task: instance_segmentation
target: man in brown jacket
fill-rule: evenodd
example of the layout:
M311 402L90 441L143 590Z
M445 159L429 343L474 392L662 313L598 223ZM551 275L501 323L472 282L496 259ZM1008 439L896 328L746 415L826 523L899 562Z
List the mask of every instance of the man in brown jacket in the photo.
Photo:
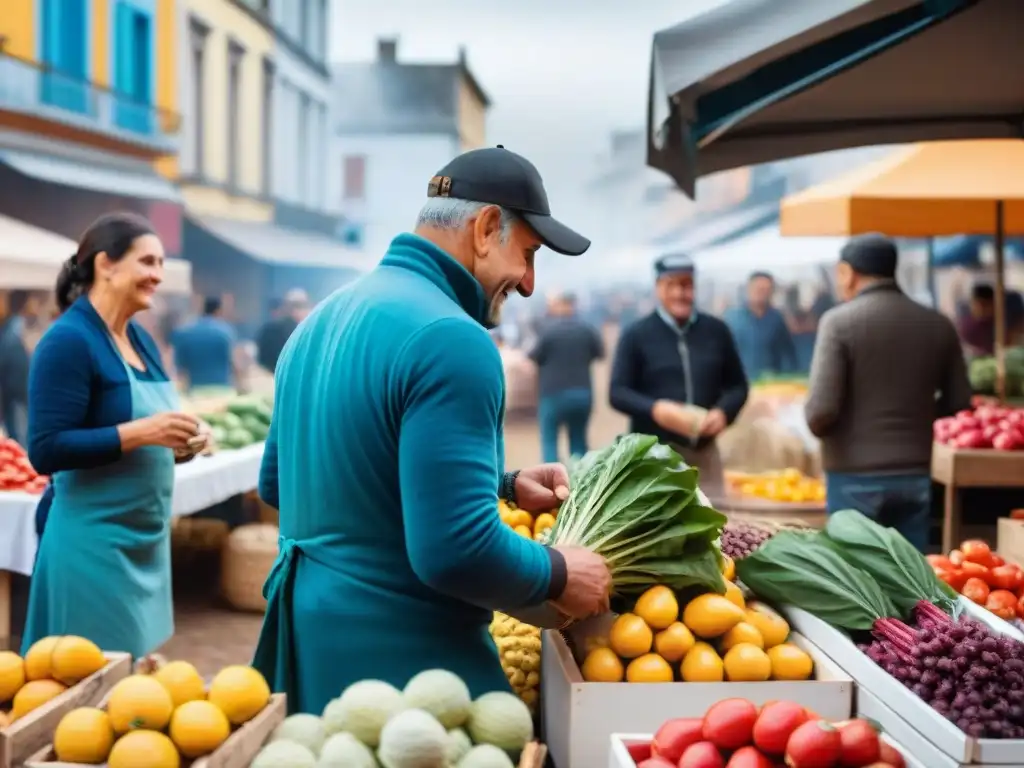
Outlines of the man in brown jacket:
M933 420L969 406L971 393L958 335L949 319L905 296L896 283L897 251L895 244L883 235L871 234L853 238L843 247L836 273L839 293L846 302L826 312L821 321L813 355L809 393L804 412L811 432L821 439L823 465L826 473L828 513L851 508L896 529L922 551L928 544L930 516L930 464Z

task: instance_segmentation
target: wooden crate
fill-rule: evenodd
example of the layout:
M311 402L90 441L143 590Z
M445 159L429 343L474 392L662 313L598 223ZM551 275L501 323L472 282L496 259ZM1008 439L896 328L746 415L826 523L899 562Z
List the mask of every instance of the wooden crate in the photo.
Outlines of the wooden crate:
M284 694L274 694L266 707L252 719L237 728L219 748L209 755L198 758L190 763L183 763L191 768L248 768L255 757L272 732L286 717L286 699ZM57 761L52 744L48 744L24 762L25 768L87 768L79 764L67 763Z
M931 473L933 480L944 485L960 487L1011 488L1024 487L1024 451L1001 451L990 449L971 450L967 449L957 449L947 445L935 443L932 450Z
M0 731L0 768L11 768L20 767L26 759L48 744L58 723L67 712L79 707L94 706L103 699L110 689L118 682L132 673L132 663L130 653L105 653L107 665L45 704L39 707Z

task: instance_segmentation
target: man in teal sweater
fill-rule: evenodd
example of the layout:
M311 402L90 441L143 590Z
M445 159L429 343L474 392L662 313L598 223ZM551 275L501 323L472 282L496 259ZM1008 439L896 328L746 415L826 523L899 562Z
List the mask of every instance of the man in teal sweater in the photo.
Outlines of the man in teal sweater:
M292 711L318 713L351 682L374 677L401 687L415 674L427 668L447 668L465 679L473 695L509 688L488 631L492 611L530 608L550 602L567 617L582 618L607 610L610 575L602 558L581 548L550 548L522 538L500 522L496 507L499 495L529 510L551 509L569 493L566 468L552 463L514 473L503 473L504 374L499 354L489 335L511 290L528 297L534 289L534 255L542 244L570 256L584 253L590 242L551 217L540 175L527 160L500 147L473 151L454 159L432 179L414 234L398 235L375 270L322 302L288 341L277 367L274 414L260 477L260 497L280 510L280 553L264 590L269 603L255 662L277 691L287 692Z

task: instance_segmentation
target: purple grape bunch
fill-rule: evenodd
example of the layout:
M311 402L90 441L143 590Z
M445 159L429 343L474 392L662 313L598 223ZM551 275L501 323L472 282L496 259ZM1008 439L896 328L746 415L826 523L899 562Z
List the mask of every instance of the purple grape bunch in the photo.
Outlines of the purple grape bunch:
M882 637L859 646L869 657L967 735L977 738L1014 739L1024 738L1024 643L996 634L983 624L972 620L936 621L918 612L918 626L904 640Z
M745 522L729 522L724 526L721 536L721 551L735 560L739 560L753 553L766 541L772 537L773 531L758 525Z

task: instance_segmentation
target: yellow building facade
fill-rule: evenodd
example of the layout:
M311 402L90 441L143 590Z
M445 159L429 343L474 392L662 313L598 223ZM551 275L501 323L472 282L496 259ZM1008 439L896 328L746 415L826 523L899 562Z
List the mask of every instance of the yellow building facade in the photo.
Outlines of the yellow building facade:
M183 37L181 44L183 113L181 164L182 190L187 209L202 216L254 221L269 221L274 216L268 193L269 153L267 149L270 116L268 97L275 39L264 19L229 0L183 0Z
M162 171L173 176L179 120L178 86L179 22L178 0L2 0L0 19L0 126L159 162Z

